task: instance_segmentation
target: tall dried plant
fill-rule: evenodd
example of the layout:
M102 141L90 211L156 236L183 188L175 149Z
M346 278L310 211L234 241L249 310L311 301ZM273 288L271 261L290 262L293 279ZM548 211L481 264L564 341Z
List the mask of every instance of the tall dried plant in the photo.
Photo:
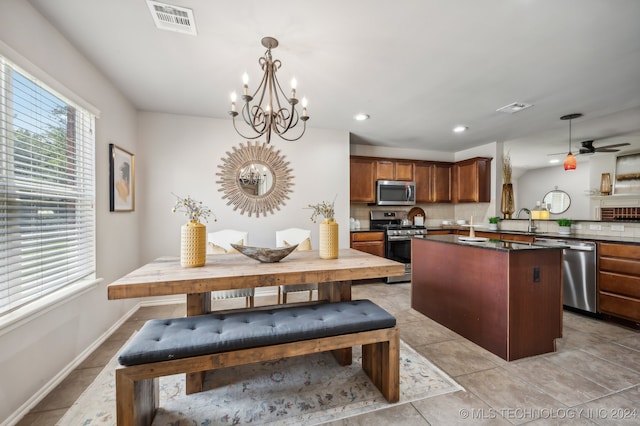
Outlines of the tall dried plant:
M508 153L503 156L502 161L502 167L503 183L507 184L511 183L512 173L512 168L511 163L510 156Z

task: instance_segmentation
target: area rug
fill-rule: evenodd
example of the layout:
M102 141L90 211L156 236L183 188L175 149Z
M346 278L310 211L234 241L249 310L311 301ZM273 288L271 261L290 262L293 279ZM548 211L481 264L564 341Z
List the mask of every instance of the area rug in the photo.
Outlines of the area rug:
M184 374L160 378L160 405L152 425L190 426L199 425L241 425L248 424L281 425L318 424L452 392L463 390L455 381L405 343L401 341L400 358L400 401L395 404L388 403L362 370L360 347L353 347L353 365L344 367L339 365L331 354L323 353L218 370L207 374L203 392L186 396L184 392L185 381ZM59 421L58 425L116 425L114 368L117 364L115 356ZM212 387L215 373L216 386Z

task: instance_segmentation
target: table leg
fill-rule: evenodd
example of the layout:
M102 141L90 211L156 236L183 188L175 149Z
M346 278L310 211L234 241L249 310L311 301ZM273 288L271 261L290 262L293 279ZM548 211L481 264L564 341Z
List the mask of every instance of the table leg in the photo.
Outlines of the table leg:
M347 281L324 282L318 284L318 300L326 300L330 302L334 302L345 301L351 300L351 280Z
M351 280L347 281L326 282L318 284L318 300L326 300L330 302L348 301L351 300ZM352 347L341 349L332 351L333 356L334 356L339 364L344 366L352 364Z
M211 292L201 293L187 294L187 299L186 316L193 316L205 314L211 311ZM198 372L196 373L190 373L186 375L185 393L189 394L201 392L203 388L204 378L205 372Z
M192 316L205 314L211 312L211 292L206 292L202 293L193 293L187 294L186 316Z

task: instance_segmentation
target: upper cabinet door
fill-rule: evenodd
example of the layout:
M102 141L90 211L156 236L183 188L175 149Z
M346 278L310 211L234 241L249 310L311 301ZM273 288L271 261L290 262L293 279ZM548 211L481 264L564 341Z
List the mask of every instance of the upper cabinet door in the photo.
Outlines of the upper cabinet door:
M414 181L414 163L407 161L408 162L389 160L376 160L376 180L386 180L409 181Z
M455 163L453 168L454 186L454 202L458 203L473 202L490 202L490 158L482 158L478 157L462 161Z
M375 160L351 157L350 162L350 202L375 203Z
M431 188L432 172L432 164L425 163L415 164L416 199L416 203L428 203L433 202L432 192Z
M415 163L415 170L416 194L416 202L421 203L446 203L452 201L452 164L444 163Z
M431 186L433 194L433 202L452 202L452 170L453 166L450 164L434 164L432 170L432 179Z
M414 181L414 163L410 162L399 162L399 161L395 163L395 180L404 181Z
M375 180L395 180L395 163L390 160L378 160L374 163L376 164L376 169Z

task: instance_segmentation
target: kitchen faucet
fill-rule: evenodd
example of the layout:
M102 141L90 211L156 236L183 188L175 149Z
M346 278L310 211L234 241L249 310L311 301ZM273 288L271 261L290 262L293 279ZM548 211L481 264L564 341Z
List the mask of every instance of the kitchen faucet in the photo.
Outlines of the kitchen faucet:
M533 222L531 212L529 209L525 208L521 208L518 212L516 218L519 219L520 217L521 212L523 212L523 211L529 215L529 221L527 231L529 233L534 233L537 228Z

